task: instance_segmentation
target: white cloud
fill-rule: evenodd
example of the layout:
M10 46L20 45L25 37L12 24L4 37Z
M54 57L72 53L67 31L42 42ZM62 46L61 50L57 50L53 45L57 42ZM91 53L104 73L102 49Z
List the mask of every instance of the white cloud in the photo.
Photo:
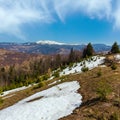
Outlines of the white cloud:
M46 13L48 12L43 5L39 3L39 0L36 0L36 3L35 0L25 0L27 1L19 0L20 1L16 0L0 0L0 24L1 22L0 27L0 33L7 33L15 35L21 37L22 35L20 28L21 26L22 25L26 23L37 22L37 21L42 22L50 22L52 19L50 15L50 14Z
M116 5L116 9L114 9L112 16L113 16L114 24L114 28L120 29L120 1L118 0Z
M62 22L65 22L66 17L77 13L78 14L83 14L91 18L105 19L109 21L111 21L112 20L114 25L116 28L120 28L120 16L119 18L120 10L120 1L116 8L113 4L117 0L0 0L0 33L6 33L21 37L23 37L23 33L21 31L21 26L25 24L30 24L34 22L45 23L50 23L55 21L55 17L54 15L56 14Z
M96 17L101 18L106 17L107 19L110 15L111 11L111 0L74 0L76 1L70 0L65 0L61 2L61 0L54 0L55 9L58 15L63 22L67 14L68 15L72 13L78 12L83 13L91 17Z

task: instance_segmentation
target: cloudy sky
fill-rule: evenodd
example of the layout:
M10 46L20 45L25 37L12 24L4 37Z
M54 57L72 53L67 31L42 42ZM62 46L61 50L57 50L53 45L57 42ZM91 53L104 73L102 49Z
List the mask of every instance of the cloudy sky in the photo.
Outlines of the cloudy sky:
M95 43L101 43L112 44L112 42L116 41L120 42L120 0L0 0L0 42L32 42L40 40L52 40L60 42L73 43L77 43L81 44L90 42Z

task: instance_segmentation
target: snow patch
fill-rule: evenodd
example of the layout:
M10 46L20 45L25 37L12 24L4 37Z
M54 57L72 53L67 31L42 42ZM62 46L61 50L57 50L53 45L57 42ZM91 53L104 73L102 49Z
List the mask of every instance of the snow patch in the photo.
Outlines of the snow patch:
M2 96L2 97L12 93L24 90L32 86L33 85L30 85L26 87L27 86L25 86L18 88L6 91L2 93L2 95L0 95L1 96Z
M88 67L89 71L90 70L96 67L97 67L102 64L104 63L104 61L105 57L93 56L92 58L78 63L74 64L73 67L70 68L68 67L61 72L60 71L60 76L67 75L75 73L81 73L82 71L80 70L84 67Z
M114 55L115 60L120 60L120 54L115 54L117 55Z
M60 84L48 89L41 92L39 92L25 99L24 99L16 104L12 106L0 111L0 120L57 120L72 113L72 112L75 108L79 107L82 101L81 102L82 97L81 95L77 93L77 91L80 87L79 83L76 81L72 81L74 82L67 82ZM41 99L36 99L36 98L40 98ZM33 102L28 102L28 101L32 101Z

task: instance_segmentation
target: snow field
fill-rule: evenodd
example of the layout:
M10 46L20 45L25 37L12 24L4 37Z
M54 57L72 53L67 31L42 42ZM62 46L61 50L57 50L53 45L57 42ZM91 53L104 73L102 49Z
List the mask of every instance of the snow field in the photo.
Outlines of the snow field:
M80 87L79 83L76 81L72 81L74 82L67 82L60 84L48 89L41 92L39 92L27 98L22 100L16 104L12 106L7 108L0 111L0 120L57 120L72 113L72 112L75 108L80 106L82 97L81 95L77 93L77 91ZM38 98L40 99L37 99Z
M80 70L84 67L88 67L89 71L90 70L96 67L97 67L102 64L104 63L104 61L105 57L93 56L92 58L78 63L76 63L76 66L74 63L73 67L69 68L70 67L65 68L61 73L60 71L60 76L67 75L75 73L81 73L82 71Z

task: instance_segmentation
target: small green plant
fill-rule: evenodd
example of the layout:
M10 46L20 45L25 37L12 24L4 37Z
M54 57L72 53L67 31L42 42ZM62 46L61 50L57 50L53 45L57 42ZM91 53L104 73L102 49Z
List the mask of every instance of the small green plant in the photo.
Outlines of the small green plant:
M44 85L45 87L45 82L43 81L41 81L38 85L39 88L43 87Z
M107 97L112 91L111 87L108 83L104 81L100 81L98 84L96 92L98 95L101 101L106 101L107 99Z
M110 116L110 120L120 120L120 114L118 113L114 113Z
M80 66L83 66L83 63L81 63Z
M87 67L82 67L81 70L83 72L85 72L89 70L89 68Z
M56 78L60 76L59 73L59 71L55 71L57 72L54 72L53 76Z
M112 64L111 67L112 70L116 70L117 68L118 67L114 64Z
M0 96L0 106L4 101Z
M36 89L43 87L46 85L44 81L41 81L39 84L33 87L33 90Z
M46 80L50 77L46 74L42 76L42 80Z
M1 96L3 93L3 89L4 88L0 87L0 92Z
M103 74L102 73L100 69L97 73L97 77L99 77Z
M120 98L116 98L118 99L115 99L114 104L115 106L120 107Z

